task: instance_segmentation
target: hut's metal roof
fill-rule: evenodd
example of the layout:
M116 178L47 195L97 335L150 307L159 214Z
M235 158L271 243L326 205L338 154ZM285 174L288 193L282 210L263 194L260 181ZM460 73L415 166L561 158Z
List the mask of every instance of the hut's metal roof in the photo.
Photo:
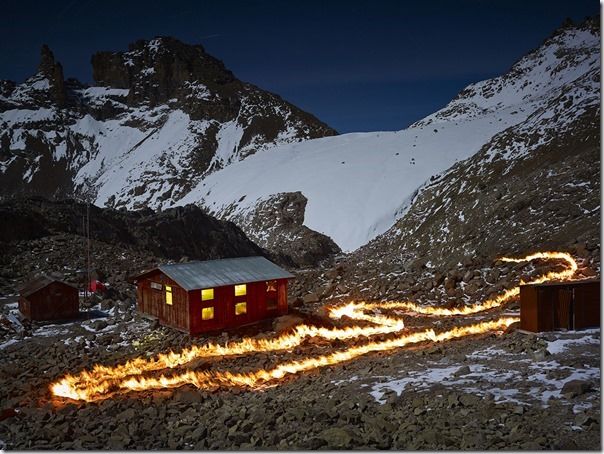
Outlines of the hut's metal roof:
M58 282L62 284L67 286L72 287L77 290L77 287L70 284L54 277L46 275L40 275L31 280L24 285L20 290L20 295L24 297L29 296L46 287L54 282Z
M260 256L235 258L162 265L157 268L171 278L186 290L192 290L255 282L267 280L293 278L293 275L265 258Z

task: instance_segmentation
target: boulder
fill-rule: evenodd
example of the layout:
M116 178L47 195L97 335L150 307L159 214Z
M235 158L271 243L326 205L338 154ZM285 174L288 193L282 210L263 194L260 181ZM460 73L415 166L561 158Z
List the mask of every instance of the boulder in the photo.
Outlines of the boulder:
M471 372L470 367L466 365L461 367L453 374L456 378L457 377L470 374Z
M307 294L303 297L303 302L306 304L311 303L315 303L320 301L319 297L316 293L312 292Z
M566 383L565 383L561 391L562 395L568 398L571 398L582 395L592 389L592 383L582 380L572 380Z
M92 322L90 326L94 329L98 331L103 329L107 327L108 325L107 321L102 319L98 320L96 320Z
M303 323L303 319L301 317L289 314L283 316L277 317L273 322L273 330L279 333L287 330L299 324Z
M332 427L324 430L319 434L319 438L320 438L326 442L328 448L343 448L345 449L351 447L352 438L348 431L344 429L336 427Z

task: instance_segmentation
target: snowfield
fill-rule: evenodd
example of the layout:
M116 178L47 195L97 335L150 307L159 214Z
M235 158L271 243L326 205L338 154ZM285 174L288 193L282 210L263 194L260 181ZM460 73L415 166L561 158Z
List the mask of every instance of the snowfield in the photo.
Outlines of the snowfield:
M233 204L237 208L228 217L253 209L261 201L274 194L300 191L308 199L304 225L329 236L345 251L352 251L384 232L401 216L416 190L433 175L445 170L458 161L472 156L494 134L526 118L525 112L512 113L513 107L503 111L469 120L443 123L436 126L419 126L396 132L356 133L284 145L264 151L232 164L200 181L177 205L201 202L212 212L219 216Z
M587 30L569 29L549 39L543 46L519 60L506 75L470 85L445 107L402 131L349 134L278 146L229 165L199 181L176 205L198 202L218 217L237 218L254 209L257 203L279 193L300 191L308 200L304 224L309 228L329 236L345 251L353 251L388 230L406 211L418 190L432 177L446 170L459 161L473 156L498 133L524 122L537 112L540 119L560 114L549 104L564 93L570 85L592 75L599 67L599 37Z

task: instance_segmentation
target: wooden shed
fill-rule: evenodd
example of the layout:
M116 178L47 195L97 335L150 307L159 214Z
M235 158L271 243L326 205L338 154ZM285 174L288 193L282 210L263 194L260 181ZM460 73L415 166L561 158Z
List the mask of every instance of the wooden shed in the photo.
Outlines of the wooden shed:
M44 275L34 279L29 282L20 290L19 309L23 316L28 319L37 321L52 320L64 320L77 318L79 314L79 299L78 290L75 286L48 276Z
M595 279L577 281L524 285L520 286L520 305L521 329L534 332L550 331L560 329L579 329L600 326L600 281Z
M263 257L248 257L161 265L134 278L137 288L137 305L140 312L158 318L161 324L194 334L226 328L241 326L287 313L287 282L293 275Z

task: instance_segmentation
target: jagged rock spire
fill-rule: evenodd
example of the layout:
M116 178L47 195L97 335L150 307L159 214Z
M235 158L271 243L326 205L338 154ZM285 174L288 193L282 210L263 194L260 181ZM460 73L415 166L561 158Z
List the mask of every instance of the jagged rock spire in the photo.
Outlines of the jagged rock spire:
M62 66L60 63L55 61L54 54L46 44L44 44L41 49L41 57L38 72L46 77L50 82L51 87L50 89L52 97L56 104L61 107L65 105L66 99L66 91L64 85L64 80Z

